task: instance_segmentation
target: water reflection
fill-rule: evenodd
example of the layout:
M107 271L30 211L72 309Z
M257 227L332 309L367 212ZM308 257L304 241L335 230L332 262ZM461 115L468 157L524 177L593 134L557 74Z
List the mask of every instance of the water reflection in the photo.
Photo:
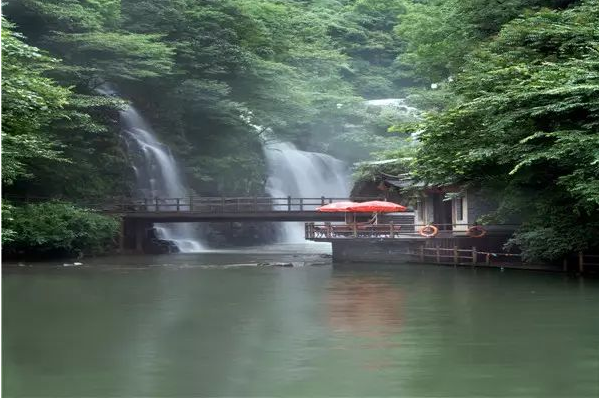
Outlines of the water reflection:
M332 278L327 289L326 301L328 309L328 322L333 331L350 333L357 336L372 337L387 336L394 333L398 333L402 322L401 314L402 294L390 278L361 276L349 276Z

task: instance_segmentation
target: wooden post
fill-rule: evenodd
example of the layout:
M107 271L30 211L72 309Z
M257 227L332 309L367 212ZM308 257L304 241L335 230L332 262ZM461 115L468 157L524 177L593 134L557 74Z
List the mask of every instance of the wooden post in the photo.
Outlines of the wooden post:
M358 236L357 228L357 224L354 219L353 228L353 236L356 237Z
M303 198L301 198L300 197L299 202L300 211L303 211Z
M424 245L421 245L420 248L420 260L423 264L424 262L424 253L425 249Z
M394 238L394 228L393 221L390 221L390 238Z
M176 201L176 211L179 212L180 210L180 198L177 198Z
M581 274L584 273L584 255L582 251L581 250L578 254L579 266L579 271Z
M473 246L472 249L472 264L475 265L476 265L477 261L477 251L476 247Z
M453 260L454 264L458 264L459 262L459 257L458 246L454 246L453 249Z
M288 211L291 211L291 196L288 196L287 199L287 203Z
M325 197L323 196L321 196L321 205L325 205Z
M436 245L436 262L438 263L442 262L440 260L440 249L439 245Z
M491 254L489 253L486 254L486 258L485 262L487 266L490 266L491 262Z

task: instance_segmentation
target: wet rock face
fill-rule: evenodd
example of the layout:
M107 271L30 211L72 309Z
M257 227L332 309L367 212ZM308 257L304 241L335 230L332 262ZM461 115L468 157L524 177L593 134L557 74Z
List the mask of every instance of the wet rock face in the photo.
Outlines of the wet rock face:
M148 240L144 247L144 252L150 254L160 254L179 253L180 251L177 245L172 241L161 239L156 239L154 240Z
M160 237L155 227L147 231L148 235L146 240L144 243L144 252L151 254L161 254L176 253L180 252L180 250L176 243L167 239L164 239Z

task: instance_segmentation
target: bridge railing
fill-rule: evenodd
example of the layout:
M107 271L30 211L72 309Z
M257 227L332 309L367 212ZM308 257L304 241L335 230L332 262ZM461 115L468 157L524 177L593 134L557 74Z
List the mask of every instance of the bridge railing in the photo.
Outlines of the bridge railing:
M381 199L370 197L346 198L326 197L322 196L317 198L271 197L192 197L182 198L158 198L130 199L101 204L90 204L88 207L107 212L129 213L138 212L188 212L211 213L272 212L285 212L312 211L319 207L333 202L350 200L357 201L363 201Z

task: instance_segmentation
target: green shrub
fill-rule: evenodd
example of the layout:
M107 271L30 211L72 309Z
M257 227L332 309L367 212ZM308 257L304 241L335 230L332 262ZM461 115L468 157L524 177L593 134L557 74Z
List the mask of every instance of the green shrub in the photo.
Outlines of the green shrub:
M114 247L119 224L115 218L97 214L89 210L68 203L56 202L37 203L20 206L12 206L3 204L3 240L4 252L9 255L44 256L79 256L85 254L98 254L108 251Z

